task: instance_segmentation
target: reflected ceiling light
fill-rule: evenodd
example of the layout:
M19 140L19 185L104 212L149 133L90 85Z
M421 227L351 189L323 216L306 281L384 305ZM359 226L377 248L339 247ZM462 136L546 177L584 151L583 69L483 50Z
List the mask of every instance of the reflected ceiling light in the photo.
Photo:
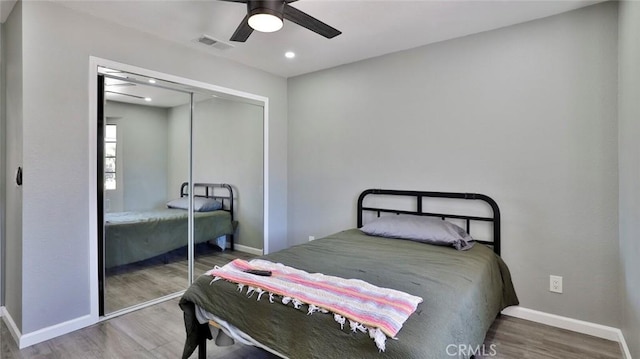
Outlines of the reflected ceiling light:
M149 97L145 97L144 99L146 102L150 102L153 100Z
M149 79L148 82L152 84L155 84L156 82L156 80L154 79Z
M295 57L296 56L294 52L290 51L289 51L285 53L285 57L291 59Z

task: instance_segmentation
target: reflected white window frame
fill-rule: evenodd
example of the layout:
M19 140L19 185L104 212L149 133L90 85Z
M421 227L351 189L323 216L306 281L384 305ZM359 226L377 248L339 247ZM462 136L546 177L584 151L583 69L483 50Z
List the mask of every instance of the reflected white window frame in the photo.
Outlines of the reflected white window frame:
M104 162L104 190L117 190L117 160L117 124L105 124L105 137L104 142L105 146L104 157L105 161ZM107 159L113 158L114 165L113 165L113 171L107 170ZM107 148L106 150L108 144L113 144L114 148L113 155L107 155ZM112 181L107 181L107 174L112 174Z

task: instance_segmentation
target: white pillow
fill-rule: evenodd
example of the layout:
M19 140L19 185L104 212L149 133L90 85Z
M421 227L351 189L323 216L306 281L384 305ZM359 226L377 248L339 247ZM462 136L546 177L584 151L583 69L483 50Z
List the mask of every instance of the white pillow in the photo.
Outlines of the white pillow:
M194 211L199 212L206 212L218 210L222 209L222 203L212 198L196 197L194 199ZM180 197L182 198L172 200L167 203L167 208L184 209L188 209L189 201L189 197Z
M404 215L387 215L379 218L363 226L361 230L368 235L384 237L406 239L438 245L451 246L459 250L466 250L471 248L474 244L473 238L463 229L456 225L447 221L438 218L422 216Z

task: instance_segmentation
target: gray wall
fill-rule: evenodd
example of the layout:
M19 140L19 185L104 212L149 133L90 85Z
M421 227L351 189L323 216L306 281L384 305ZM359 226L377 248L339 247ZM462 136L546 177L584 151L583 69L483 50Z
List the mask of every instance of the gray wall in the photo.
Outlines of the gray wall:
M6 168L4 155L0 155L0 307L4 305L4 268L5 258L4 254L5 250L5 199L6 195L5 186L5 178ZM0 23L0 154L6 154L6 149L5 145L6 137L6 118L5 103L6 89L5 56L6 52L3 47L4 23Z
M23 242L22 237L23 209L23 189L15 185L15 176L17 167L23 164L23 100L22 96L23 86L23 46L22 41L24 37L22 14L23 10L22 2L18 2L3 27L3 50L7 50L5 55L6 87L6 152L3 152L6 167L5 178L6 187L5 250L5 304L6 310L10 313L18 328L22 329L22 314ZM26 171L24 181L28 182L31 174ZM25 183L25 188L29 183Z
M235 219L239 222L236 239L236 243L259 249L263 247L263 108L255 105L222 99L212 99L207 101L197 102L194 107L194 163L193 170L194 182L219 183L230 183L234 190ZM176 195L182 182L186 181L188 173L188 128L189 110L188 106L181 106L169 110L170 125L169 138L170 155L169 172L169 195Z
M640 2L630 1L620 2L619 18L619 161L620 196L619 201L620 235L621 299L621 326L632 356L638 358L640 354L640 230L637 223L640 216L640 157L640 104L640 43L637 38L640 33Z
M189 137L190 139L189 129L190 105L178 106L168 109L168 177L167 198L177 198L179 194L181 183L188 181L189 157ZM216 182L212 179L208 179L202 182Z
M105 116L118 118L106 122L117 124L118 135L117 149L119 157L116 162L121 161L121 167L117 169L121 170L123 175L122 186L116 187L116 191L106 191L105 198L109 198L113 193L122 191L122 206L118 207L116 202L110 201L110 211L140 211L152 209L166 208L167 197L168 145L168 110L164 108L107 101L105 108Z
M410 50L289 79L289 192L288 197L289 243L304 243L309 235L321 236L356 226L355 201L360 191L370 187L484 193L496 199L502 211L503 256L512 271L515 286L523 307L618 327L619 323L618 297L617 138L617 8L615 3L605 3L556 16ZM560 295L548 291L550 274L564 276L564 293Z
M89 231L89 188L96 185L90 182L90 164L96 160L88 156L92 140L89 136L89 103L88 92L90 55L265 96L270 99L271 140L270 155L270 233L273 251L285 247L287 202L286 124L287 114L286 81L282 78L175 44L128 28L75 12L55 3L35 1L22 3L24 13L23 64L30 71L24 73L24 162L26 177L23 196L24 207L22 228L24 232L22 301L24 306L22 332L27 333L90 314L89 239L92 235ZM13 308L10 315L17 316L20 308Z

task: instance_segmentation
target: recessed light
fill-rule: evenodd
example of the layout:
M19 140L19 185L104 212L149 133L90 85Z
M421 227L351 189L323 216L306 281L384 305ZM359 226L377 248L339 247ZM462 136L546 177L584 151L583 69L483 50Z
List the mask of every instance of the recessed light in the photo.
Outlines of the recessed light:
M145 97L144 99L146 102L150 102L153 100L149 97Z
M149 79L148 82L154 84L156 83L156 80L154 79Z
M289 51L285 53L285 57L291 59L295 57L296 56L294 52L290 51Z

